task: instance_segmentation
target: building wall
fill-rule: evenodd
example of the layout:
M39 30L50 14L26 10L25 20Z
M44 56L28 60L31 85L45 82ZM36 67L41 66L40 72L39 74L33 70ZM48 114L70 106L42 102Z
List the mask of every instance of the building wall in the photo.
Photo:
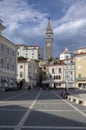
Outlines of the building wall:
M33 60L29 60L31 61L18 61L17 67L18 65L17 70L18 74L17 72L17 78L18 82L22 80L23 78L27 84L30 85L32 86L30 87L33 87L37 85L38 69L38 66L36 62ZM22 72L22 77L20 76L21 74Z
M69 88L74 88L75 76L75 67L73 63L73 65L71 64L67 65L64 65L64 79L66 83L66 86Z
M68 59L71 58L71 54L60 54L60 60Z
M4 90L5 88L12 87L16 87L16 66L17 62L16 57L16 45L15 45L10 41L1 35L0 36L0 90Z
M25 79L26 82L29 82L28 75L28 63L26 62L18 62L17 67L17 80L20 81L23 79Z
M17 52L17 56L22 56L28 59L28 60L33 59L38 59L36 60L41 59L43 58L43 54L41 53L43 53L41 48L40 48L37 46L33 46L21 45L17 45L17 49L18 47Z
M56 88L65 88L64 78L64 74L63 65L50 65L46 66L46 73L47 77L43 82L44 84L47 83L51 86L49 87Z
M77 54L83 53L86 53L86 47L82 48L77 49L77 53L76 51Z
M82 84L83 87L83 83L85 88L86 86L86 68L85 70L86 62L86 54L78 54L80 55L76 55L75 58L75 72L76 84L75 85L77 89L79 86L79 84Z

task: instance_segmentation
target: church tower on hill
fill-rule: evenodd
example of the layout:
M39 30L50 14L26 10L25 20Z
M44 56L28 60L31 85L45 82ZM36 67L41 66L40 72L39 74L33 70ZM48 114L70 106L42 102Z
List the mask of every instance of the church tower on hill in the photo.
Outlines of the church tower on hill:
M46 60L50 59L52 56L52 50L53 36L53 32L51 27L50 18L49 18L47 27L46 32Z

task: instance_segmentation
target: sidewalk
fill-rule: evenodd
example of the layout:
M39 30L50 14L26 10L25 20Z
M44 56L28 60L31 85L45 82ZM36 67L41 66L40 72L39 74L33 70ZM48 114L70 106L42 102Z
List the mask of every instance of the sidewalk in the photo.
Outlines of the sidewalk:
M67 99L75 103L85 105L86 107L86 90L82 90L78 89L70 90L69 88L69 94Z

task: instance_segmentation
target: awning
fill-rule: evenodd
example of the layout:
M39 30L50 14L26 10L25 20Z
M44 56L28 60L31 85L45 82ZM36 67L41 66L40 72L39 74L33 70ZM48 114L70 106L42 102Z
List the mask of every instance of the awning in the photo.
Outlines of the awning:
M45 84L56 83L65 83L65 81L58 81L50 80L46 80L41 82L43 83L41 84Z

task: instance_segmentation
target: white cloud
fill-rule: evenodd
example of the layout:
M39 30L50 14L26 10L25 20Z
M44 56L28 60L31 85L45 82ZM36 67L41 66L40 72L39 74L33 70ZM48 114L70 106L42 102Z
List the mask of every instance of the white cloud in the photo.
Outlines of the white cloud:
M4 33L7 37L9 39L16 43L26 43L30 41L30 43L32 42L37 43L37 42L44 46L45 42L43 39L45 34L47 23L47 19L46 17L50 14L44 13L40 13L42 12L36 9L36 8L34 9L32 5L27 4L27 0L3 0L1 1L0 2L0 18L4 21L4 25L7 27ZM54 20L51 21L53 27L54 35L54 48L59 48L64 47L64 44L66 47L70 47L72 50L82 45L83 47L86 42L86 30L85 32L86 24L86 13L85 15L86 9L86 0L62 0L65 5L67 4L68 6L67 10L65 12L64 17L63 15L60 19ZM64 8L66 9L65 6Z
M86 46L86 30L85 32L86 26L86 13L85 15L86 9L86 1L82 0L83 1L78 0L78 1L75 2L74 0L73 2L69 7L67 11L64 16L63 18L62 16L62 18L55 21L53 21L54 28L54 32L55 46L64 48L64 46L66 46L73 50L77 49L80 45L80 47L82 46Z
M27 38L29 42L29 39L33 37L33 38L42 35L43 32L44 34L44 29L46 25L46 16L48 16L48 14L46 13L42 13L36 9L33 9L31 5L27 4L27 1L21 0L2 0L4 1L0 1L0 16L3 21L5 26L6 26L6 30L4 30L4 32L5 36L14 42L17 43L20 41L20 42L24 42L28 41L26 40ZM30 24L34 23L33 24L33 25ZM35 26L34 24L35 22Z
M13 23L13 26L18 24L19 25L25 22L33 21L37 22L35 21L39 21L41 20L48 15L46 13L42 13L32 8L30 4L29 6L27 3L27 1L19 0L2 0L4 1L0 1L0 16L3 20L6 26L10 27Z
M80 19L82 20L72 21L74 22L69 22L61 24L62 25L54 29L54 32L59 34L64 33L65 36L65 31L67 33L74 32L72 33L77 33L78 30L82 28L82 27L86 25L86 19Z

